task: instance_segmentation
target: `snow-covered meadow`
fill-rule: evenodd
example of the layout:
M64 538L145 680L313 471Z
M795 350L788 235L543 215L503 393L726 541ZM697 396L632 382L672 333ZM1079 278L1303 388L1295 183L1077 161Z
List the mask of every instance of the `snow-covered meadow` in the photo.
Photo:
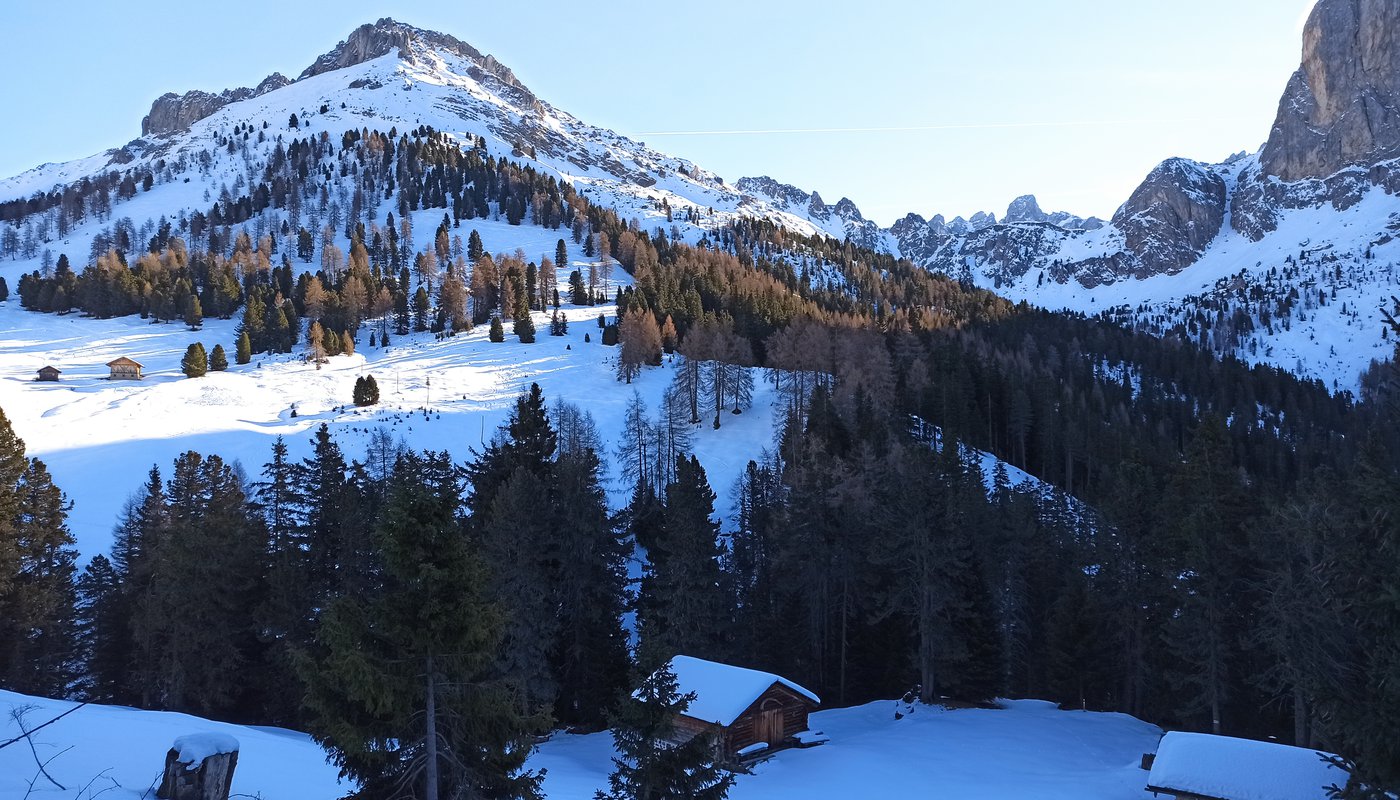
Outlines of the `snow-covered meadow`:
M811 727L829 734L831 742L811 749L781 751L740 777L730 795L733 800L848 800L855 798L993 800L1032 798L1039 800L1146 800L1146 772L1140 769L1140 755L1156 750L1160 729L1123 714L1064 711L1040 701L1007 701L1001 709L945 709L923 706L902 720L894 720L894 704L886 701L812 714ZM139 799L160 771L166 751L177 737L197 732L232 735L241 745L232 793L267 800L333 800L349 790L325 761L323 751L304 734L286 730L229 725L180 714L90 704L33 736L41 758L55 756L48 770L67 789L61 792L40 777L30 798L92 798L98 790L109 800ZM614 753L609 732L585 735L559 734L542 744L528 762L528 768L547 770L544 786L550 800L587 800L605 786ZM18 733L8 710L27 706L30 727L73 708L72 702L41 699L0 691L0 742ZM36 771L30 751L22 745L0 750L0 800L22 799ZM86 794L79 791L96 777Z

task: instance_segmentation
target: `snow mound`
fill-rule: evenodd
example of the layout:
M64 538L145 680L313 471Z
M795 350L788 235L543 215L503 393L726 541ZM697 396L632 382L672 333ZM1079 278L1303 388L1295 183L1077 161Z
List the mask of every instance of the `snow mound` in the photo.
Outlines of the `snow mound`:
M1344 771L1324 760L1329 754L1308 749L1273 743L1196 733L1168 732L1160 742L1148 781L1150 790L1185 793L1227 800L1325 800L1329 795L1327 787L1345 785L1348 776Z
M176 739L172 747L178 754L178 763L187 764L187 769L196 769L206 759L216 755L239 752L239 741L228 733L216 732L204 732L181 736Z

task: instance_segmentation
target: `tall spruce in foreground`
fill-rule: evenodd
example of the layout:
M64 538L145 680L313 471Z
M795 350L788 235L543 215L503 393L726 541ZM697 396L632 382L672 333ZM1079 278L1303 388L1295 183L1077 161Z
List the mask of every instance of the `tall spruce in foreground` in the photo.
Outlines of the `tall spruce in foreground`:
M6 417L0 411L0 684L20 692L55 695L69 690L75 651L75 551L73 538L67 527L66 517L70 504L53 482L43 462L25 458L24 443L14 433Z
M522 770L530 748L524 733L534 725L516 713L506 685L492 677L502 630L501 615L485 598L487 572L472 542L464 534L455 512L461 500L453 467L445 454L403 454L396 463L391 490L374 536L384 558L383 586L375 593L339 596L324 614L315 647L300 660L300 671L308 686L307 702L313 735L331 751L331 760L362 786L356 798L412 797L435 800L441 797L540 798L540 775Z
M595 800L723 800L735 781L734 775L715 766L713 740L707 735L696 736L681 744L672 744L676 733L676 720L695 698L694 694L679 695L676 677L666 664L642 681L634 695L624 700L616 713L613 723L614 743L620 755L612 760L616 768L609 778L609 790L595 793Z
M263 535L258 521L252 518L238 474L217 455L204 456L190 450L177 458L166 488L166 519L162 535L143 544L142 560L153 578L137 600L134 623L138 659L151 671L151 706L215 716L253 718L245 669L261 661L258 625L253 613L263 592Z

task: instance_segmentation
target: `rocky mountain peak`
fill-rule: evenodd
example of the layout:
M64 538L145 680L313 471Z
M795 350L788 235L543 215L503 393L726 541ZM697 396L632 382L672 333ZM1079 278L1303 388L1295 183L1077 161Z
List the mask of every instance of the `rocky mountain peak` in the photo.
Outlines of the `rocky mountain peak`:
M1400 3L1395 0L1319 0L1304 27L1301 66L1289 80L1268 140L1259 156L1263 172L1290 182L1310 178L1324 178L1349 165L1371 165L1400 155Z
M482 70L508 85L520 90L526 89L508 68L491 56L450 35L418 28L386 17L372 24L367 23L358 27L332 50L321 56L299 75L298 80L327 72L354 66L398 50L405 57L411 57L414 43L435 50L447 52L472 61Z
M1048 215L1041 209L1034 195L1024 195L1015 199L1010 203L1003 219L1004 223L1031 222L1044 222L1049 219Z
M538 100L514 75L511 70L491 56L452 36L411 26L386 17L374 23L361 25L333 49L319 57L297 77L298 81L321 74L358 65L383 56L396 50L405 58L413 58L418 47L456 55L472 62L468 72L472 78L481 81L492 80L506 87L513 100L526 107L538 107ZM160 135L184 130L230 103L256 97L295 82L275 72L256 87L226 90L217 94L195 90L184 94L167 93L154 101L150 112L142 121L142 135Z

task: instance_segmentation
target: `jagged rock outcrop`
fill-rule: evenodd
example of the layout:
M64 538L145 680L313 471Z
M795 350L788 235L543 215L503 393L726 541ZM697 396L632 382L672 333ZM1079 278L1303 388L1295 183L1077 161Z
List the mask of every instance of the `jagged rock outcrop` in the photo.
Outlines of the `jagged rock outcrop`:
M373 24L361 25L329 52L321 56L301 73L296 80L301 80L328 72L357 65L397 50L406 57L411 57L414 43L438 51L455 54L472 62L468 69L469 76L480 82L493 84L492 88L509 96L510 100L540 113L544 110L535 95L516 78L511 70L492 57L449 35L421 29L384 17ZM167 93L154 101L150 112L142 121L142 135L160 135L187 129L196 122L209 116L228 104L258 96L290 84L292 80L275 73L253 88L237 88L216 94L195 90L181 95Z
M742 194L762 197L782 210L802 210L811 205L820 205L820 199L815 193L809 194L791 185L782 183L768 176L743 177L736 182L736 187Z
M333 49L320 57L301 73L298 80L363 63L397 50L407 56L412 43L416 42L432 49L449 52L473 61L481 71L519 90L528 92L509 69L491 56L482 53L470 45L450 35L418 28L385 17L372 24L361 25Z
M226 90L218 94L195 90L179 95L172 93L164 94L153 102L150 112L142 119L142 135L160 135L187 129L190 125L214 113L228 104L262 95L290 84L290 80L278 73L274 73L259 83L257 87Z
M1013 200L1008 206L1006 213L1003 218L1003 223L1041 222L1047 222L1049 217L1040 207L1034 195L1023 195Z
M1277 118L1259 158L1263 173L1290 182L1306 179L1323 179L1350 165L1369 165L1400 156L1400 0L1319 0L1303 29L1302 65L1290 80L1280 103Z
M1142 278L1161 273L1175 273L1195 262L1221 229L1225 217L1227 190L1225 180L1210 167L1194 161L1174 157L1157 166L1113 217L1112 223L1123 235L1125 250L1138 261L1132 276Z

